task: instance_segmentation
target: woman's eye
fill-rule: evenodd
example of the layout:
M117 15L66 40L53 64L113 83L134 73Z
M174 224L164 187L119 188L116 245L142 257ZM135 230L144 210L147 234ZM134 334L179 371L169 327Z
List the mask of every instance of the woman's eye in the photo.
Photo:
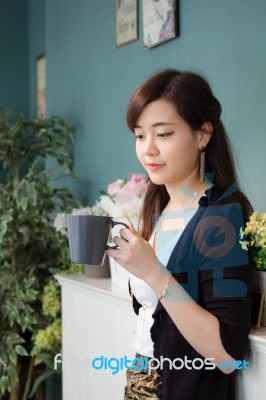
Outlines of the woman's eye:
M135 135L135 139L138 140L136 139L141 139L145 136L143 135Z
M165 133L157 134L157 137L166 137L171 135L175 132L173 131L171 132Z

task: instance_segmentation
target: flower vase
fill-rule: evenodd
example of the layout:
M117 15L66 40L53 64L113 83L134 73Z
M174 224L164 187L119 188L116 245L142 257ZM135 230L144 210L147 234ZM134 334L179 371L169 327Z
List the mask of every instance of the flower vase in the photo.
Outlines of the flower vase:
M97 279L111 278L110 277L111 275L110 270L109 259L106 255L104 261L103 265L89 265L85 264L84 267L85 276L88 278Z
M261 326L266 326L266 271L264 270L259 270L254 268L252 271L252 283L251 288L252 286L252 291L257 291L261 293L264 292L264 302L262 311Z

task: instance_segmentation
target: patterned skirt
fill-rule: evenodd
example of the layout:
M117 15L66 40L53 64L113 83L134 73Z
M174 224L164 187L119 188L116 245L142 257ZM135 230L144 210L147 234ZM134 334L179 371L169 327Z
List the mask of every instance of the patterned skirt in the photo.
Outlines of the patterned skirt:
M124 396L124 400L138 400L147 399L158 400L157 393L160 377L155 369L150 371L146 369L139 370L135 368L131 368L126 371L127 384L125 388ZM144 356L136 354L136 358L140 358L144 360ZM136 361L135 364L137 366L141 366L140 362Z

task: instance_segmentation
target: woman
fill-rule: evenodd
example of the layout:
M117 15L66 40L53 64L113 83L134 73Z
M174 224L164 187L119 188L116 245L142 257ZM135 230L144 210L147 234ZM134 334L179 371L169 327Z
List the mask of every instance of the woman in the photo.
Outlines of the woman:
M125 399L206 400L228 400L234 398L233 389L235 370L243 358L250 325L250 307L249 292L250 272L249 257L239 246L239 231L244 225L252 211L249 201L238 188L229 142L220 118L221 107L206 81L197 74L172 70L164 70L151 77L136 90L129 103L127 113L128 126L135 135L137 157L149 175L150 181L143 207L143 227L141 237L133 228L120 230L120 236L113 239L119 248L115 250L108 250L107 254L115 258L117 262L131 273L130 286L134 309L138 315L135 335L133 343L140 367L145 360L149 360L144 370L137 367L127 370L128 383L125 389Z

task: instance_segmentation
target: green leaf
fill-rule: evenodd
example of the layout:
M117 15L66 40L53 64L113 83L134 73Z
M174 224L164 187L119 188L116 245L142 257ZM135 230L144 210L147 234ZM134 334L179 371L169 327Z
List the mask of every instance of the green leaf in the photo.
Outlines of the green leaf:
M9 323L11 328L12 328L14 324L15 318L14 312L13 311L9 313L8 316Z
M10 332L8 336L12 341L15 344L25 343L25 341L21 336L16 333L12 332Z
M35 275L34 277L29 278L31 279L26 280L25 284L25 288L28 289L33 285L36 280L36 279Z
M5 235L7 231L8 225L12 220L13 219L12 214L12 210L8 210L5 214L6 215L1 216L0 223L0 245L3 241L4 235Z
M53 370L49 370L42 374L35 380L30 393L29 395L29 399L33 398L34 394L35 394L37 389L41 382L48 378L49 377L55 374L55 371Z
M17 355L15 351L13 350L11 350L10 354L9 352L9 357L13 364L16 364L17 362Z
M102 195L110 197L109 193L105 192L107 191L101 190L98 192Z
M12 281L12 277L9 275L3 275L0 279L0 281L3 286L3 287L10 288L11 283Z
M30 314L34 312L33 308L31 307L27 304L25 306L25 312L28 314Z
M8 358L6 354L6 352L1 352L0 363L1 364L5 367L7 366Z
M7 390L9 386L9 380L8 376L5 376L5 375L1 377L0 380L0 388L3 394L4 392L5 394L6 389Z
M50 369L54 370L54 356L50 356L48 355L43 353L39 353L37 356L37 360L38 360L36 363L42 362L47 365Z
M16 194L15 192L17 204L24 212L28 208L28 204L35 205L37 200L37 193L33 183L29 182L25 177L19 184L19 185L18 189Z
M36 290L32 289L27 289L26 293L27 294L25 295L31 299L35 300L37 296L38 292Z
M22 197L20 201L20 205L23 211L25 211L27 208L29 201L30 200L26 197Z
M15 347L16 353L22 356L28 356L28 354L26 350L23 346L19 345L16 345Z
M25 321L29 324L32 325L37 324L37 321L35 317L31 315L29 315L25 317Z
M8 376L12 379L16 379L18 382L18 376L16 370L10 366L7 368L7 370Z

